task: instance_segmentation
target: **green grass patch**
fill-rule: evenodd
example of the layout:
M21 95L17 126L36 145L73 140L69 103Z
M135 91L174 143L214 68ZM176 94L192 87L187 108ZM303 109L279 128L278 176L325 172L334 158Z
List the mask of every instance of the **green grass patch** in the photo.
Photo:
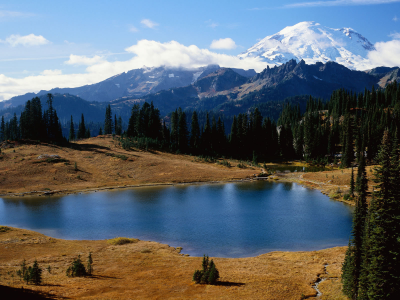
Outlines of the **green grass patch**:
M107 243L113 245L122 245L132 243L136 243L140 240L137 239L121 237L117 237L117 238L107 240Z

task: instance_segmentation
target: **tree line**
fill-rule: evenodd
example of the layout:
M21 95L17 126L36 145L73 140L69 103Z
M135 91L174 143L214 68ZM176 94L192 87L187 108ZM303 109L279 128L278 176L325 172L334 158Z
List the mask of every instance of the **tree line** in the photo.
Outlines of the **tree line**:
M122 136L121 143L124 148L136 147L214 157L230 157L243 160L264 161L301 159L324 164L335 161L340 162L344 168L360 160L361 149L365 149L364 154L368 161L373 161L377 155L383 133L386 128L392 136L400 124L400 86L394 81L383 90L373 88L357 94L341 89L333 92L328 101L309 97L305 106L291 103L283 104L282 111L277 121L262 116L260 107L253 107L246 112L235 115L231 118L224 118L223 114L215 114L203 111L183 111L180 107L162 119L159 110L151 103L135 104L132 108L128 124L124 125L120 116L113 116L110 105L107 106L103 125L98 134L115 134ZM2 121L0 125L0 140L31 139L59 143L66 140L62 135L61 126L56 112L52 107L52 95L48 94L49 109L42 113L40 98L34 98L27 102L19 120L16 115L8 122ZM83 113L77 127L71 115L69 140L91 137Z

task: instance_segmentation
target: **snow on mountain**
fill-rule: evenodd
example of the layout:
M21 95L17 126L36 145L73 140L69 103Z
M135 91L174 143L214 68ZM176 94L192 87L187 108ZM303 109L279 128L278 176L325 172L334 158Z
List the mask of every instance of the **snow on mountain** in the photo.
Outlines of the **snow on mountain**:
M280 65L287 62L292 59L299 61L303 59L307 64L313 64L317 62L321 62L334 61L351 69L364 70L372 68L367 58L368 51L375 50L374 46L364 37L351 28L334 29L326 27L314 22L302 22L292 26L288 26L276 34L266 37L244 52L238 55L240 58L253 57L259 57L272 65Z

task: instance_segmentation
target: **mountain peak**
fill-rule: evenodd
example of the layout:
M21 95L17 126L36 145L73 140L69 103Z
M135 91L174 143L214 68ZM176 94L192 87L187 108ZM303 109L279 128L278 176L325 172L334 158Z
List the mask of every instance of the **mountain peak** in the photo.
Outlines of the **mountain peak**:
M356 69L360 70L370 68L367 58L368 52L375 49L373 45L363 36L351 28L347 28L335 29L323 26L313 21L305 21L286 27L277 33L266 37L244 52L239 55L240 58L253 57L258 57L267 62L273 65L280 65L294 59L298 62L303 59L307 64L313 64L317 62L323 62L334 61L351 69Z

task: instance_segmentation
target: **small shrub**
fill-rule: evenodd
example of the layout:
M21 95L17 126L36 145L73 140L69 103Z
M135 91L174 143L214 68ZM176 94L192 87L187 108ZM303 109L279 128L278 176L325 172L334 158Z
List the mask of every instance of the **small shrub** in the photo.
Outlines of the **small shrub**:
M91 252L89 252L87 266L87 273L88 275L92 275L93 271L93 261Z
M82 277L87 275L87 272L85 267L82 263L81 258L80 260L80 255L78 255L78 258L73 261L70 267L69 266L65 274L69 277Z
M236 166L239 168L246 168L245 164L241 163L240 163Z
M203 257L202 266L202 270L195 270L192 279L194 281L197 283L210 284L215 284L219 278L219 272L216 267L213 261L214 260L209 261L209 257L205 255Z
M336 199L340 197L340 195L336 193L333 193L329 194L329 197L332 199Z
M128 238L122 237L118 237L113 239L107 240L107 244L108 243L112 245L122 245L130 243L135 243L139 241L138 239Z
M226 167L230 168L231 166L230 162L225 160L221 161L223 162L219 162L219 161L216 163Z
M31 266L27 267L25 258L21 264L21 268L17 271L17 275L27 283L27 284L32 283L36 285L40 285L42 282L42 271L39 266L37 261L36 258L32 267Z
M143 250L142 248L141 253L151 253L151 250L146 248L144 249Z
M12 229L6 226L0 226L0 232L6 232L11 230Z
M77 171L78 171L77 163L75 161L74 166L74 170Z

